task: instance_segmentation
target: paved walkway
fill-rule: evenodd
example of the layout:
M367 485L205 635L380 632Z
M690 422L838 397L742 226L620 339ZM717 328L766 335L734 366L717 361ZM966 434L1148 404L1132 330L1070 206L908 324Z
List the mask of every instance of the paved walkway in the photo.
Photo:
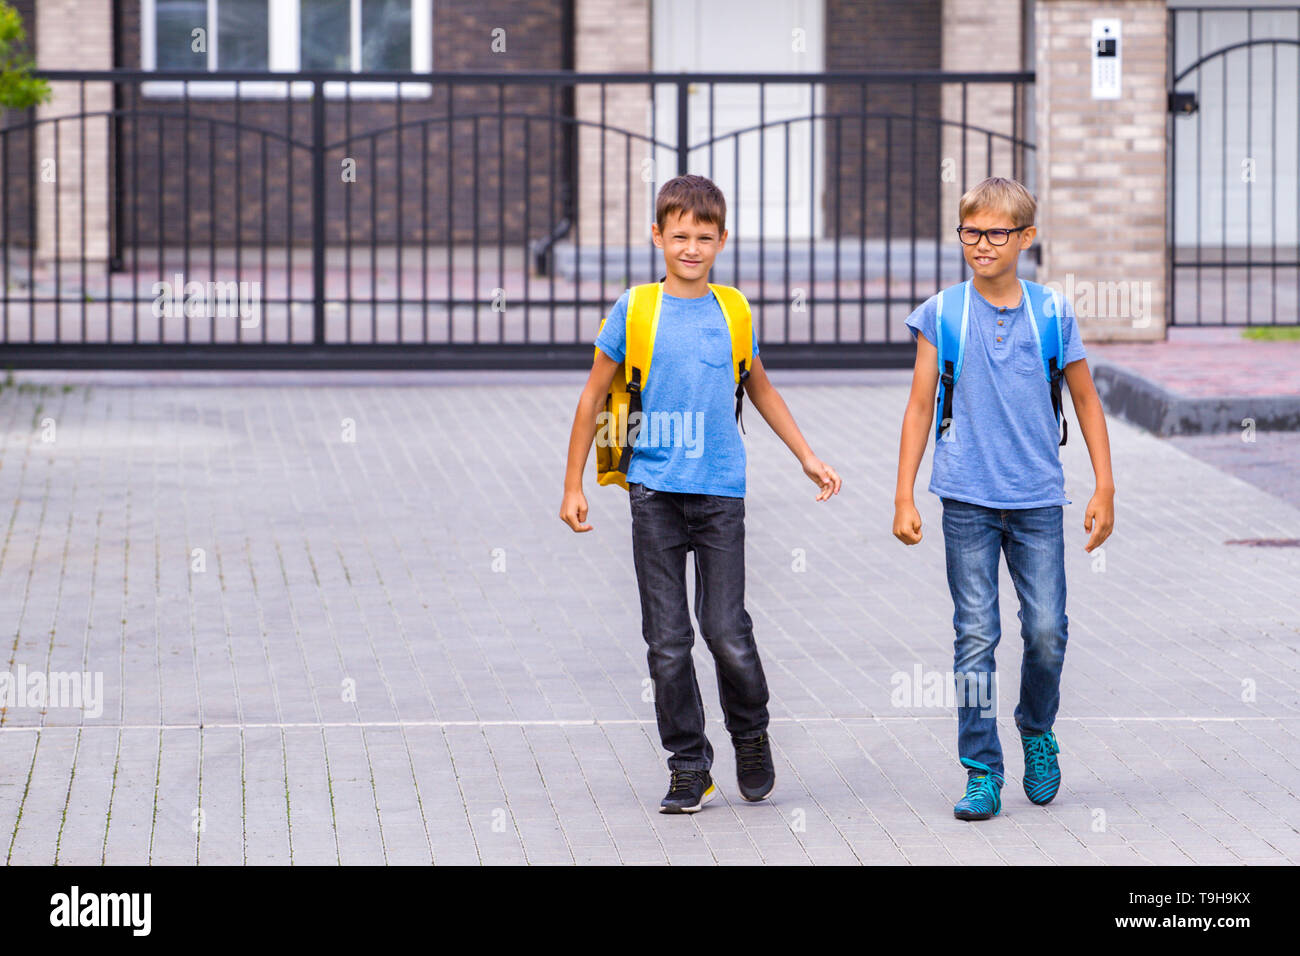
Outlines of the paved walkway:
M1020 759L1008 721L1018 684L1016 605L1003 601L1002 710L1010 778L1003 816L982 825L955 822L949 810L961 787L952 711L927 700L898 699L902 680L950 671L952 635L936 500L919 492L926 541L906 550L890 537L895 451L906 377L891 374L787 386L784 393L815 446L846 478L844 494L824 505L756 414L749 419L748 600L773 694L778 790L766 804L738 801L708 653L697 653L724 798L690 819L654 812L667 780L649 702L623 492L589 487L594 532L575 536L557 520L564 447L580 377L397 379L380 388L335 376L326 387L155 384L9 388L0 393L1 608L11 628L2 653L9 671L100 673L99 717L68 706L9 706L0 718L0 852L9 863L953 863L1300 863L1300 549L1224 544L1241 539L1300 539L1300 509L1122 422L1112 422L1118 484L1116 533L1100 560L1083 552L1082 511L1092 485L1083 442L1066 446L1071 638L1059 724L1065 786L1050 808L1032 808L1019 790Z
M1226 429L1220 433L1167 436L1165 441L1300 508L1300 437L1293 432L1242 428L1247 419L1265 424L1296 420L1282 412L1300 399L1300 341L1243 339L1243 329L1234 327L1173 327L1163 343L1088 345L1089 361L1094 370L1109 362L1155 385L1149 396L1159 407L1168 400L1156 392L1163 391L1177 401L1201 402L1202 414L1188 416L1203 422L1219 422ZM1217 406L1218 415L1205 412L1204 405Z

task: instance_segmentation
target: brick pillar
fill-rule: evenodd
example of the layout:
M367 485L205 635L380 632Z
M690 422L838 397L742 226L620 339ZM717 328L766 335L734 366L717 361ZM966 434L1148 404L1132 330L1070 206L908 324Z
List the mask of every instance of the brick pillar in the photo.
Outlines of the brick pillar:
M86 140L82 140L82 120L59 121L59 148L55 149L55 125L51 121L36 127L36 163L34 187L36 191L36 259L81 259L84 238L86 259L100 263L108 258L108 120L100 116L85 120ZM41 0L36 6L35 43L36 65L47 70L108 70L113 68L113 0ZM52 99L35 109L38 120L106 111L113 108L113 90L109 83L87 83L84 108L78 82L51 83ZM55 233L55 196L59 210L59 232ZM83 208L86 216L85 234L81 231ZM85 179L81 175L85 155Z
M1036 92L1038 226L1043 258L1040 279L1065 290L1078 313L1082 333L1091 341L1164 339L1168 261L1166 241L1166 124L1167 120L1166 69L1167 14L1165 0L1038 0L1036 18ZM1096 16L1121 20L1121 99L1095 101L1091 96L1091 21Z
M970 72L1013 72L1023 70L1022 25L1022 0L944 0L942 19L941 68L945 71ZM956 179L943 181L941 219L943 241L956 244L957 206L964 191L990 174L988 139L983 133L966 132L958 125L944 125L942 141L942 159L951 160ZM968 125L1009 135L1017 128L1024 140L1024 97L1017 103L1011 84L972 84L967 86L965 117ZM961 84L944 84L942 99L943 118L957 124L963 117ZM1012 176L1013 170L1010 142L994 138L991 161L992 175ZM1019 125L1013 124L1013 112L1018 104L1021 114ZM964 143L965 173L963 177L963 139Z
M653 157L646 142L632 139L630 170L627 161L627 136L613 132L605 133L603 150L599 128L580 126L578 134L578 240L581 245L599 245L602 222L607 244L620 245L624 242L627 203L631 205L630 240L635 245L649 243L649 218L646 213L651 184L641 177L645 162ZM579 72L645 72L651 70L651 21L650 0L575 0L575 69ZM618 84L605 87L604 122L609 126L649 136L650 90L644 85ZM577 89L575 110L578 120L598 123L602 120L600 86L587 83ZM602 170L604 177L604 205L600 203Z
M35 183L37 199L37 258L43 261L80 259L83 250L88 260L102 262L108 257L109 215L108 174L108 124L103 115L85 120L83 142L81 119L68 119L58 123L58 146L56 155L54 122L37 126ZM38 68L108 70L113 67L112 0L40 0L36 5L34 40ZM78 82L51 82L52 100L36 108L38 121L58 117L78 117L83 111ZM110 83L86 84L84 113L104 112L112 109L112 92ZM57 241L55 228L56 182L46 180L52 174L57 183L58 228ZM84 236L82 228L82 209L85 213Z

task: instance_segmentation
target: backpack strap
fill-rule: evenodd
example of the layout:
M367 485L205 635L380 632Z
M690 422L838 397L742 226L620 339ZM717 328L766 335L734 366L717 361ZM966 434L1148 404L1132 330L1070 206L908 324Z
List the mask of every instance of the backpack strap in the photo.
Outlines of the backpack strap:
M938 401L940 412L936 428L936 441L941 440L947 435L952 424L954 387L960 375L964 357L969 315L971 279L938 292L936 306L936 319L938 362L940 377Z
M659 283L648 283L633 287L630 291L626 321L626 342L624 369L629 396L628 407L627 440L622 450L618 470L626 474L630 463L632 451L642 423L642 392L647 383L661 309L663 286Z
M1063 352L1062 301L1058 292L1043 285L1021 279L1022 293L1028 306L1028 316L1039 347L1045 376L1049 384L1054 418L1063 430L1059 445L1065 445L1068 439L1068 421L1064 418L1062 406Z
M731 286L709 284L721 308L728 326L731 341L733 380L736 384L735 399L735 417L743 432L743 422L741 417L745 382L749 377L753 361L753 342L752 313L746 298L740 290Z

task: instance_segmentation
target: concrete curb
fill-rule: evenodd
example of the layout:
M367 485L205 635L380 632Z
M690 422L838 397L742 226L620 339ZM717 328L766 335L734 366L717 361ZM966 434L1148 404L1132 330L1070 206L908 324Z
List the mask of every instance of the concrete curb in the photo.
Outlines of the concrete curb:
M1128 369L1103 360L1092 368L1094 381L1106 411L1161 436L1209 434L1241 431L1244 421L1253 421L1256 431L1300 431L1300 396L1187 397L1178 395Z

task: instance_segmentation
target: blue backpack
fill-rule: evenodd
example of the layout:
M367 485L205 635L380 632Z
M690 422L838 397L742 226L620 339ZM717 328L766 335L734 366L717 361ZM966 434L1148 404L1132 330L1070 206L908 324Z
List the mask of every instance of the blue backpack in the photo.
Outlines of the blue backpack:
M936 429L936 440L942 440L951 424L953 412L953 390L961 373L966 342L971 288L971 279L938 292L936 310L938 363L940 371L938 402L940 412ZM1058 445L1065 445L1068 437L1068 423L1063 419L1061 393L1063 346L1061 319L1062 306L1059 294L1040 284L1021 279L1020 283L1031 326L1039 345L1045 379L1049 386L1054 416L1063 433Z

